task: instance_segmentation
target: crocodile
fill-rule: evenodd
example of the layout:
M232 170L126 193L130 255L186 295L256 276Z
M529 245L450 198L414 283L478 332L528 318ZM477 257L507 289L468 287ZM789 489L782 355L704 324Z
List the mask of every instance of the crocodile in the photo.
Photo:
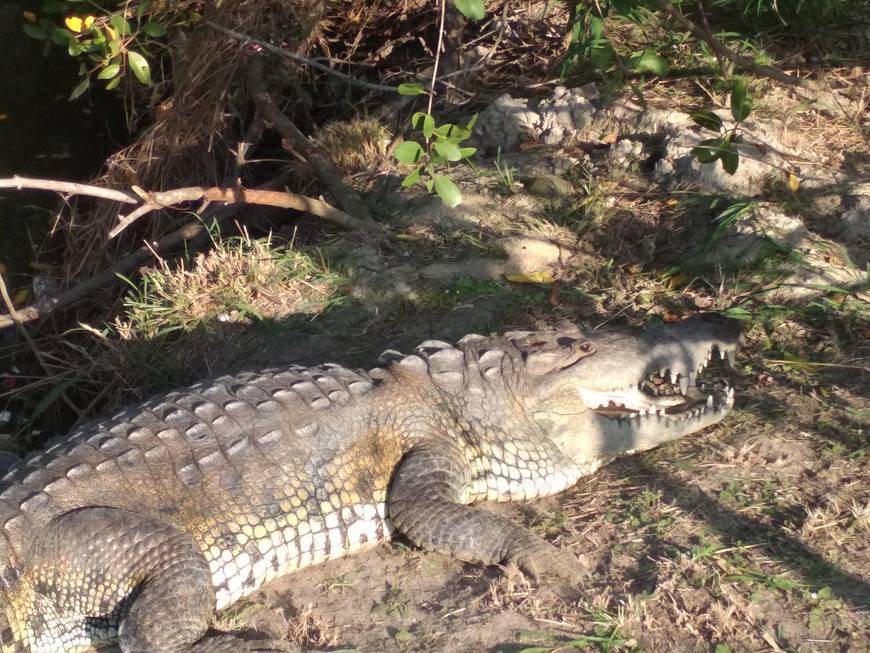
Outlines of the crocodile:
M211 626L216 613L274 579L313 564L350 553L399 533L416 546L480 565L509 565L540 581L577 583L580 566L575 557L503 516L473 505L483 501L526 500L558 493L617 456L647 449L721 421L733 405L734 391L722 378L701 384L698 377L716 353L732 361L740 337L737 323L712 314L640 329L582 330L571 322L536 331L512 331L500 336L467 335L455 344L429 339L408 355L388 350L369 372L330 364L314 367L291 366L224 376L165 394L86 425L15 464L0 480L0 643L4 652L57 653L86 650L113 640L124 653L209 653L280 650L279 643L249 641L237 632L217 632Z

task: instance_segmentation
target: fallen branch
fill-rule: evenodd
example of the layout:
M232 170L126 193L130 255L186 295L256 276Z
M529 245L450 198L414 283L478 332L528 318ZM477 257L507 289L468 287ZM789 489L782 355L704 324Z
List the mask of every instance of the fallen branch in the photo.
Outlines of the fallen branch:
M102 288L121 283L122 277L127 275L156 256L160 256L184 243L208 236L208 224L213 220L219 225L236 214L235 206L222 206L197 220L192 221L177 230L155 242L147 242L130 254L118 260L105 270L81 282L57 296L39 301L37 304L15 310L13 314L0 314L0 330L14 325L33 321L43 318L84 298ZM257 194L269 192L269 187L282 186L287 180L282 176L265 183L263 189L256 189Z
M797 77L789 74L775 67L758 63L733 51L726 46L711 33L695 23L676 8L670 0L657 0L659 4L668 16L694 35L698 39L708 44L717 57L721 56L740 68L774 80L787 85L796 86L814 92L821 92L826 90L824 86L818 82ZM699 10L704 9L699 1Z
M140 217L152 211L171 207L184 202L201 200L229 204L256 204L304 211L348 229L361 230L372 226L320 200L286 191L237 188L203 187L189 187L157 192L148 192L135 186L132 192L109 189L83 184L44 179L34 179L15 176L7 179L0 179L0 188L44 190L58 192L68 195L83 195L127 203L143 203L126 215L119 215L119 223L109 232L108 239L114 238Z
M70 195L82 195L126 203L138 204L140 200L134 193L78 183L53 180L28 178L16 176L0 179L0 189L9 189L22 190L27 189L52 191Z
M237 188L203 187L188 187L166 191L143 194L144 203L126 216L120 216L119 223L109 232L109 239L114 238L136 220L149 212L173 206L184 202L195 201L218 202L226 204L251 204L293 209L306 212L352 230L359 230L369 227L366 223L320 200L286 191L279 191Z
M263 55L254 54L248 59L246 75L248 91L260 114L290 145L302 154L318 179L324 192L337 204L349 213L356 216L370 228L376 228L377 224L370 218L367 208L356 192L345 184L329 157L316 145L310 141L274 103L266 88L263 77Z

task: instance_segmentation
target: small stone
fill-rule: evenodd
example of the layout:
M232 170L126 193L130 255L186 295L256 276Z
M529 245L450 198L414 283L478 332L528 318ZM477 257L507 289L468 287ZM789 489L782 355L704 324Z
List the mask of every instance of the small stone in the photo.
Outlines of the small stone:
M566 180L556 175L543 175L533 180L528 190L533 194L544 198L555 199L568 196L574 192L574 188L572 184Z

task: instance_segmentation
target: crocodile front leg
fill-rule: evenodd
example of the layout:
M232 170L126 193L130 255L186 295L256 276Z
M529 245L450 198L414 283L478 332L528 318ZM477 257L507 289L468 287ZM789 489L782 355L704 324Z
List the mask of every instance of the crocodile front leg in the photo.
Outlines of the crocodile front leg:
M126 510L93 506L62 514L43 529L25 554L17 580L16 605L12 606L13 627L22 650L34 653L60 653L117 638L123 653L218 653L268 651L276 649L247 642L231 634L207 634L214 612L214 594L207 562L192 538L168 524Z
M537 581L552 578L572 581L580 580L580 566L576 559L520 526L501 516L463 503L469 482L467 465L457 447L443 442L429 442L416 445L405 455L395 472L387 496L387 510L395 528L420 548L454 556L467 562L483 565L514 565Z

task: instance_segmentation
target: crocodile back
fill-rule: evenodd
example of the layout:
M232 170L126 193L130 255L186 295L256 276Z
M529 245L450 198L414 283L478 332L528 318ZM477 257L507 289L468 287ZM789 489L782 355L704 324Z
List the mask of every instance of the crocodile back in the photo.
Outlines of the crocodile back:
M311 368L293 367L220 377L128 408L105 420L92 422L18 464L0 481L0 555L6 548L6 567L15 566L14 557L24 555L33 532L63 513L85 506L106 506L129 510L167 522L192 535L209 561L220 608L249 593L271 578L382 539L386 534L384 501L389 474L401 456L401 443L393 431L373 429L360 405L372 403L384 381L336 365Z

